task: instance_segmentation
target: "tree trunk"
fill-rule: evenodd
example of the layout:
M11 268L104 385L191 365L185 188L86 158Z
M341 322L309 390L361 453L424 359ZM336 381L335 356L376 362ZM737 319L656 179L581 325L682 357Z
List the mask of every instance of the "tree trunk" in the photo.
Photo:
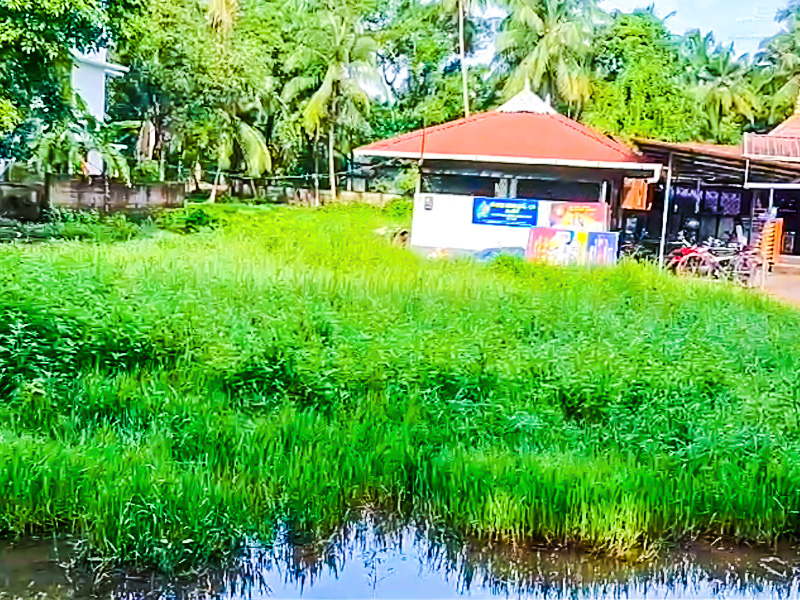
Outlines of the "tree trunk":
M211 203L215 203L217 194L217 186L221 176L221 172L218 166L216 175L213 184L211 193L208 202Z
M331 195L331 202L335 202L337 197L336 188L336 173L335 168L334 145L335 133L333 123L329 127L328 153L329 159L329 171Z
M466 57L465 45L464 18L463 0L458 0L459 41L460 51L460 57L462 76L462 86L465 118L469 116L469 103L467 79L467 66L465 61Z
M348 134L348 144L349 150L348 154L347 179L346 181L347 191L353 191L353 180L355 169L355 162L353 150L352 136Z
M314 141L312 144L312 150L314 161L314 175L313 175L315 195L314 198L314 206L320 206L319 185L319 179L318 140L318 136L316 136Z

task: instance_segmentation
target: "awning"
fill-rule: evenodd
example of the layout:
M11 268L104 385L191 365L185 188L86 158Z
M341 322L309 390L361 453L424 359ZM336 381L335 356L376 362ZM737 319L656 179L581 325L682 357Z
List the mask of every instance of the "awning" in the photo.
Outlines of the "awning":
M800 190L800 163L750 157L746 156L742 147L695 143L674 143L645 139L635 139L636 144L646 158L667 165L672 155L673 181L700 181L707 184L732 185L752 189L760 189L796 187Z

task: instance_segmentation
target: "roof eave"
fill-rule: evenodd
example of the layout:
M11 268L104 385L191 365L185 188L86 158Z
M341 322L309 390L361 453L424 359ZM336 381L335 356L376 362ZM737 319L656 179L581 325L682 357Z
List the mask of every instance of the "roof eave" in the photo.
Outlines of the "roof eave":
M630 161L597 161L573 159L538 158L456 154L423 153L388 150L371 150L367 148L360 148L353 151L355 156L361 157L395 158L421 160L443 160L540 166L549 166L613 170L643 172L650 172L648 179L652 182L659 181L663 165L656 163L649 163Z
M131 68L114 63L85 56L73 50L71 53L75 63L91 66L101 69L109 76L119 77L127 74Z
M751 153L748 153L743 155L746 159L766 161L771 162L800 163L800 157L796 157L776 155L763 155Z

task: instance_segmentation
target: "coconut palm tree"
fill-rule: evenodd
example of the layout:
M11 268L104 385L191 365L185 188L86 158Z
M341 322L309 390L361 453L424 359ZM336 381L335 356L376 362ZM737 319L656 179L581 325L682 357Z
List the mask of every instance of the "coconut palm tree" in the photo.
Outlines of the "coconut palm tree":
M451 14L456 11L458 22L459 56L460 67L462 78L462 92L464 108L464 116L468 117L470 113L468 83L468 67L466 63L467 47L465 22L470 14L475 10L482 7L486 4L485 0L444 0L443 5L444 11Z
M591 49L592 23L597 13L594 2L590 0L508 0L509 15L503 23L497 41L498 54L511 72L506 84L506 93L510 94L523 88L526 81L530 81L535 90L542 95L556 98L571 106L579 106L588 99L590 92L590 78L588 63Z
M224 111L222 115L223 127L218 140L218 163L221 170L228 170L233 167L238 159L246 174L250 177L259 177L265 172L271 169L271 156L264 135L257 129L232 112Z
M756 72L756 82L762 95L769 97L769 121L779 120L789 110L798 108L800 96L800 4L794 3L778 14L777 19L782 22L784 31L767 40L762 43L762 51L756 56L760 68Z
M704 35L698 30L694 30L687 33L684 37L680 48L686 60L687 69L686 76L690 82L696 84L711 60L715 49L715 41L713 32L709 32Z
M746 56L739 59L734 56L733 43L729 46L713 46L714 40L711 34L702 36L696 31L688 35L685 42L686 51L690 66L688 80L707 118L711 135L715 141L723 141L722 124L726 118L745 119L752 121L759 106L759 100L748 78L749 70Z
M363 31L357 19L345 8L320 10L317 22L313 24L305 37L306 41L288 61L289 68L299 68L301 74L289 81L284 88L283 97L286 102L296 100L311 91L302 111L304 128L318 139L323 131L327 131L328 143L328 160L331 194L336 197L335 147L337 128L353 130L365 121L364 117L370 106L370 99L366 89L370 85L378 88L383 83L375 67L376 45L372 37Z

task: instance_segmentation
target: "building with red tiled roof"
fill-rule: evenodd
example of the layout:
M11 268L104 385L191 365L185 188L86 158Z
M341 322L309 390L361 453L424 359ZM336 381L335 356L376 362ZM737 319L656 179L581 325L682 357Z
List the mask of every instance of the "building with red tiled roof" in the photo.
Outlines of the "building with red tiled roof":
M429 127L367 145L355 150L355 155L362 157L401 158L428 161L451 161L528 166L549 166L591 169L619 170L634 175L653 177L659 166L644 163L631 149L615 140L559 113L527 89L496 110L478 114L440 125Z
M415 131L360 147L353 152L358 160L376 165L389 160L412 161L419 165L420 174L412 239L413 245L459 247L478 250L492 244L517 246L527 232L518 227L476 226L472 218L472 198L504 198L521 201L604 203L608 208L608 226L614 228L619 224L621 191L626 177L656 181L660 177L661 165L647 162L625 145L559 113L527 88L498 109ZM431 231L420 244L421 230ZM452 232L451 236L435 234L434 230ZM419 220L418 213L428 218L424 226ZM432 209L434 203L447 210Z

